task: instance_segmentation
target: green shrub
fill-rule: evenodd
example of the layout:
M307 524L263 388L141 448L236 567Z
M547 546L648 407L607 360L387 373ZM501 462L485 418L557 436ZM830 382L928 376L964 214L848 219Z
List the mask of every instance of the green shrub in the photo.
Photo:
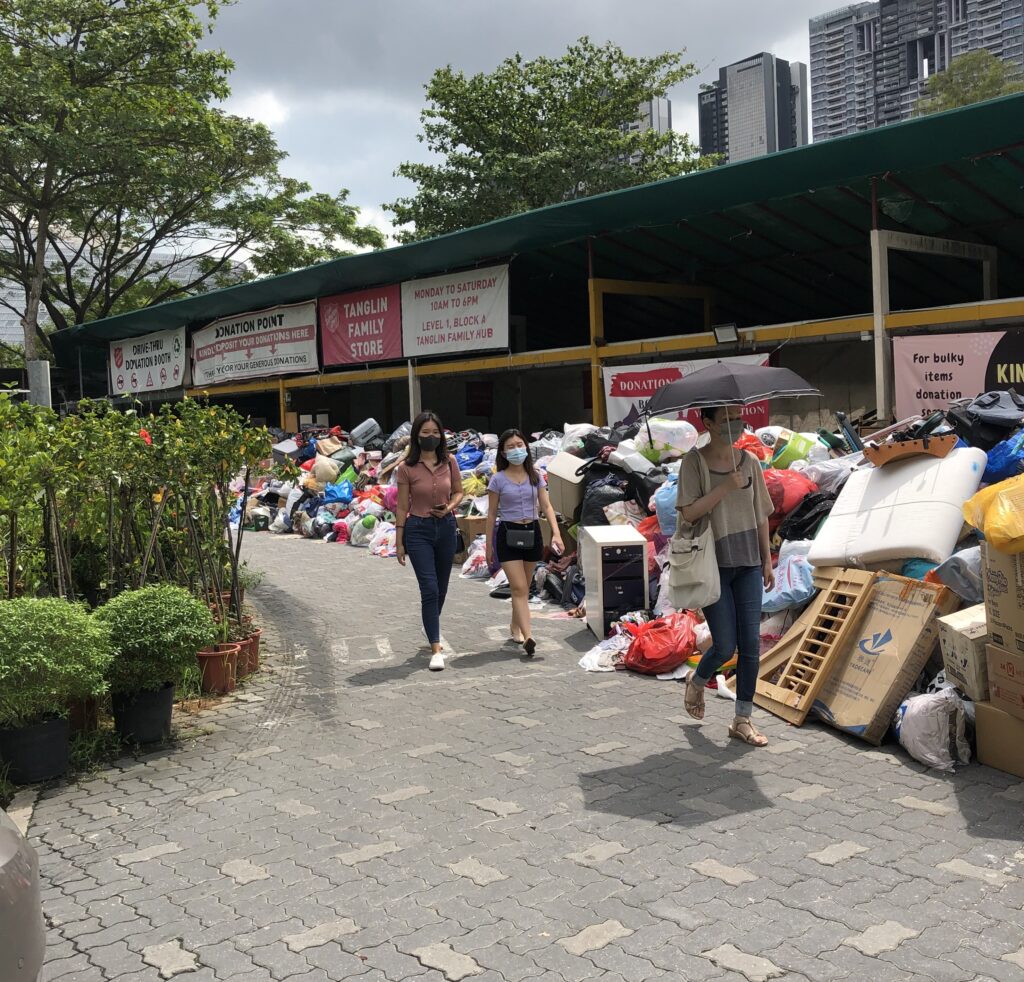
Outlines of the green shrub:
M0 727L19 727L39 722L49 716L66 714L69 700L100 696L107 690L105 675L112 661L114 649L109 628L93 619L84 607L61 599L38 599L26 598L0 602Z
M108 677L112 692L129 694L145 690L159 689L168 683L179 684L187 670L194 666L197 652L214 641L215 627L209 608L179 586L159 585L123 592L95 612L94 617L110 627L113 644L118 653L110 667Z

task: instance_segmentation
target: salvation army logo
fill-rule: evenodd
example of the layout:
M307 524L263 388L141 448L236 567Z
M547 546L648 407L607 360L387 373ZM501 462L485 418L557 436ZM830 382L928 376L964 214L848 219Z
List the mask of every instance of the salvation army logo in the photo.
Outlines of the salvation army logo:
M322 307L324 326L332 335L340 329L340 317L337 305L331 305Z
M123 349L120 345L114 348L113 356L116 369L122 369L124 361Z

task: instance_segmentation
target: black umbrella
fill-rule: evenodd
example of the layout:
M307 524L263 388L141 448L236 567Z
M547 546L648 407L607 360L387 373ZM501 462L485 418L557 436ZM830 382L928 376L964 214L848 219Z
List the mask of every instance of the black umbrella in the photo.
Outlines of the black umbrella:
M648 403L644 413L649 417L677 412L688 409L743 405L768 399L806 396L821 397L821 393L795 373L789 369L730 362L721 362L695 372L678 381L667 383L655 393Z
M648 422L648 438L650 439L649 417L679 412L683 410L724 406L740 406L769 399L809 396L820 398L822 394L790 369L731 362L720 362L693 373L678 381L667 383L655 393L648 403L645 412ZM731 427L728 423L730 444L732 440Z

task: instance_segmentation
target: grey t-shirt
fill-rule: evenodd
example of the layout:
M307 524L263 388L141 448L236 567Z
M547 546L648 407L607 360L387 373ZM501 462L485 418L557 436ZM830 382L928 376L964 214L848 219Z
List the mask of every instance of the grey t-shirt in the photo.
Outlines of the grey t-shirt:
M767 520L774 510L759 462L750 452L743 452L739 470L748 478L745 488L729 493L711 512L711 526L716 545L718 566L727 568L761 566L762 562L757 527ZM683 508L712 491L728 477L728 472L715 472L702 465L698 450L693 450L684 457L680 471L676 505ZM687 532L688 527L680 515L676 535Z

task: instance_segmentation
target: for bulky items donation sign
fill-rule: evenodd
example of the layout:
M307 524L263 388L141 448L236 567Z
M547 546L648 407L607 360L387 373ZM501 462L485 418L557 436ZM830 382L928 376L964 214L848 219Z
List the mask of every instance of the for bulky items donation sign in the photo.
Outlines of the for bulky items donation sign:
M231 381L294 373L313 372L318 369L316 342L316 302L270 308L219 320L193 334L194 386L214 385Z
M603 376L608 420L613 425L620 423L633 423L641 417L654 394L666 384L680 380L717 362L762 365L768 365L768 354L755 354L720 358L643 365L609 366L603 367ZM767 425L769 418L767 402L757 402L743 408L743 419L756 428ZM700 429L699 410L690 410L675 414L678 418L687 420Z
M441 354L466 354L508 346L508 265L504 265L402 283L402 316L404 356L408 358Z
M402 358L402 323L400 286L394 285L381 288L348 293L319 300L321 337L324 365L357 364Z
M916 414L926 416L935 411L947 409L951 403L963 399L972 399L985 392L1020 387L1024 381L1024 330L1015 328L1006 331L965 334L937 334L895 338L893 342L896 411L899 418L904 419Z
M109 371L110 393L114 395L155 391L179 387L185 384L186 351L185 342L185 328L175 329L148 334L135 338L111 342L109 346Z

